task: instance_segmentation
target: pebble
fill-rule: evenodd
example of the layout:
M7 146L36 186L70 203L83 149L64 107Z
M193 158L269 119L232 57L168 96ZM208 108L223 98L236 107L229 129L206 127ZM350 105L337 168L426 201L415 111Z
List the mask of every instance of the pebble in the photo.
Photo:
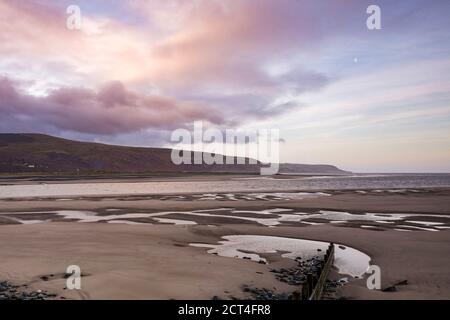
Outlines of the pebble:
M270 269L269 271L274 274L277 280L293 286L299 286L307 282L306 274L311 274L317 277L323 268L324 260L323 256L318 256L313 258L303 261L301 257L296 257L297 267L288 269L284 268L276 269ZM257 300L293 300L293 294L283 293L276 293L274 290L255 288L244 286L242 291L249 293ZM338 287L342 285L335 281L329 283L330 293Z
M50 294L41 290L33 291L22 291L18 289L21 287L13 285L8 282L4 281L0 281L0 300L43 300L56 297L56 294ZM22 286L25 287L27 286Z

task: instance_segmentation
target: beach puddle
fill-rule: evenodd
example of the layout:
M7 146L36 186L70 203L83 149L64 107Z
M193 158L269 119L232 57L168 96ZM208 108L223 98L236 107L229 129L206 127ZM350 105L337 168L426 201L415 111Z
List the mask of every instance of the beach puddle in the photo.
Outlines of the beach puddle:
M191 243L191 246L203 248L209 248L208 253L212 254L216 254L220 256L247 259L257 262L261 261L268 262L263 258L259 254L283 252L280 256L294 260L299 256L303 260L315 257L326 251L329 245L327 242L299 239L269 236L247 235L232 235L223 237L224 240L215 245L211 244ZM367 271L370 261L370 257L364 253L353 248L336 244L335 247L335 257L334 264L339 273L356 277L360 277Z
M252 222L267 227L271 227L291 225L298 223L304 226L316 226L326 224L330 224L338 227L352 222L361 229L370 230L391 230L438 231L449 230L450 217L445 215L390 213L365 213L359 214L346 212L321 210L315 213L296 212L292 209L280 208L274 208L259 210L237 210L230 208L218 208L189 211L168 211L152 213L124 213L114 212L117 210L122 211L122 209L107 209L108 214L99 215L97 212L68 210L33 212L22 212L4 213L0 215L22 224L30 224L43 223L51 221L74 221L82 223L93 223L97 222L139 224L152 224L150 222L179 225L196 225L201 218L208 218L208 224L213 223L215 219L228 219L229 223ZM432 220L438 218L442 221L433 221L419 220L427 219ZM141 222L135 219L143 219Z
M183 225L196 225L197 223L193 221L184 220L174 219L158 218L154 218L154 220L159 221L157 222L166 224Z
M214 193L210 193L197 195L193 195L193 199L194 198L201 201L237 201L243 200L250 201L255 201L259 200L266 201L298 200L313 198L324 196L331 196L331 194L320 192L285 192L281 193L241 193L228 193L224 194Z
M46 222L45 220L29 220L13 219L17 222L22 224L29 225L38 224Z
M307 193L305 192L299 192L297 193L255 193L247 194L248 197L251 197L260 200L271 200L269 199L278 200L299 200L306 199L315 198L323 196L330 196L332 195L326 193L320 192Z
M393 230L401 232L411 232L414 230L410 230L404 229L397 228L393 229Z
M412 229L425 231L438 232L439 230L431 228L420 227L416 226L406 225L398 225L398 227L408 229Z
M369 225L362 225L359 227L366 229L378 229L378 228L377 226Z
M422 225L427 226L441 226L445 223L439 222L433 222L423 221L419 221L405 220L405 222L409 223Z
M136 225L140 225L149 224L147 223L143 223L137 222L126 220L111 220L107 221L108 223L113 224L119 224Z

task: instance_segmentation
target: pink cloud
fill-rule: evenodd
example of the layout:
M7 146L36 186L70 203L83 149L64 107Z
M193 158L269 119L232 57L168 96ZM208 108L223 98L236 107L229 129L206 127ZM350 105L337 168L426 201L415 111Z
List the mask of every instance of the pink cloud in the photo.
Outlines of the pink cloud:
M278 115L297 107L297 102L278 98L320 89L329 83L329 76L311 70L303 63L293 63L284 74L273 76L264 68L274 61L294 59L299 51L316 50L316 44L335 29L324 28L313 20L322 10L313 6L307 1L280 0L238 1L204 0L192 2L175 0L133 1L125 2L131 14L146 16L147 23L128 24L109 15L89 14L81 5L85 27L80 31L68 31L65 26L65 7L52 1L19 1L5 0L0 3L0 76L22 81L20 86L3 81L0 93L2 112L8 113L8 128L13 121L34 121L37 129L50 127L86 133L110 134L139 131L143 129L177 127L196 120L205 120L220 124L239 124L244 122ZM355 2L339 0L338 3L350 6ZM336 11L344 12L343 7L335 6ZM148 94L150 88L158 94ZM337 22L346 21L342 16Z
M168 91L180 88L191 88L221 86L229 86L233 88L266 89L270 78L263 69L264 65L274 60L291 59L300 50L315 50L314 46L335 29L322 27L315 20L320 9L305 1L280 0L242 1L208 1L202 0L193 2L176 0L128 1L130 9L140 10L136 14L147 12L148 24L129 25L109 16L91 15L81 7L84 20L83 30L76 32L67 30L65 26L65 7L49 1L15 1L7 0L0 3L0 40L3 44L0 53L5 59L25 61L52 73L48 63L58 61L78 75L85 75L83 84L96 85L115 79L134 84L149 83ZM354 2L346 0L344 6L333 5L336 17ZM342 18L335 19L338 24L346 19L344 14ZM12 16L16 19L6 19Z
M100 134L112 134L133 132L148 128L168 129L181 127L196 120L203 120L218 124L225 121L218 111L200 103L190 102L178 102L170 98L159 96L144 96L128 90L119 82L108 83L97 91L81 88L62 88L51 92L47 97L35 97L19 92L11 81L4 79L0 81L0 111L3 118L7 118L11 121L32 121L34 126L39 125L43 127L52 126L58 129L83 133Z

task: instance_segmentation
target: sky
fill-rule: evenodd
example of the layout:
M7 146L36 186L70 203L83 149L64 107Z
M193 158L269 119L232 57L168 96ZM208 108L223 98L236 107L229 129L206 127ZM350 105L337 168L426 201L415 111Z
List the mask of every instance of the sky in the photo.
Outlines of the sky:
M169 135L178 128L192 128L194 121L203 121L207 126L221 129L279 129L281 140L280 154L282 162L321 164L326 163L357 172L450 172L450 8L450 0L322 0L67 0L0 0L0 132L27 132L44 133L71 139L135 146L172 146ZM381 8L381 30L369 30L366 24L369 14L365 11L370 4ZM67 8L72 5L79 6L82 20L81 29L67 29Z

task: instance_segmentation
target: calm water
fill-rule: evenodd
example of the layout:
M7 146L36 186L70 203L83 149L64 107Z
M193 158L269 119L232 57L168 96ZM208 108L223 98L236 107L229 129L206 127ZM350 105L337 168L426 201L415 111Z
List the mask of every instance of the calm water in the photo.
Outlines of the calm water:
M228 192L251 191L310 191L327 189L331 190L346 189L415 189L433 187L450 187L450 174L390 174L388 175L362 175L339 177L300 177L292 179L277 179L270 177L259 177L235 178L230 180L186 181L123 182L110 183L105 181L92 183L39 184L25 185L6 185L0 186L0 198L25 197L54 197L100 195L141 194L170 194Z
M265 253L284 252L281 257L295 259L300 256L305 260L317 256L318 248L324 253L330 244L327 242L315 241L280 237L251 235L234 235L222 237L226 240L217 245L192 243L190 246L212 248L207 252L212 254L216 253L220 256L229 257L248 258L254 261L267 261L257 253ZM350 247L335 244L335 256L334 265L338 268L338 272L342 274L360 277L367 271L371 259L368 255L360 251Z
M448 174L373 174L338 177L314 177L301 180L296 180L294 183L298 186L308 190L327 189L390 189L413 188L444 187L450 187L450 173Z

